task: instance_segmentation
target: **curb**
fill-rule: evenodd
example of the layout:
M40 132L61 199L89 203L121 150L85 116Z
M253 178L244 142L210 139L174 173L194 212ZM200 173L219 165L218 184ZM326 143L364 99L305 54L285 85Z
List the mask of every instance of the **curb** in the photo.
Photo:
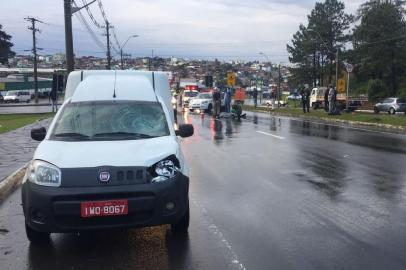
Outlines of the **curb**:
M338 119L334 119L322 117L313 117L297 115L293 115L288 113L275 112L271 110L253 110L245 109L247 111L271 114L277 116L281 116L293 118L297 119L306 120L321 121L325 123L341 124L353 127L368 129L372 130L381 130L392 133L397 134L406 134L406 126L398 126L386 124L374 123L355 121Z
M28 163L23 166L14 172L2 181L0 183L0 203L6 199L8 195L10 195L15 189L19 187L21 183L29 163Z

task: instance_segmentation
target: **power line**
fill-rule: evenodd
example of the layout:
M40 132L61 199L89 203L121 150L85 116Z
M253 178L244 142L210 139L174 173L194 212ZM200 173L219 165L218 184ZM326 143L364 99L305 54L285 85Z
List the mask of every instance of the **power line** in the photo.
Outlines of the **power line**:
M98 0L98 5L104 20L107 21L108 21L103 5L101 0Z
M363 46L371 45L376 44L383 43L396 40L406 38L406 35L400 35L398 36L386 39L374 41L362 43L359 44L355 43L356 45Z
M84 0L82 0L83 5L84 5L89 16L91 20L96 27L100 29L103 28L102 24L101 24L96 20L91 11L89 7L87 2Z
M101 42L97 35L89 25L81 12L82 11L79 11L75 13L76 16L84 27L85 27L92 38L93 40L100 49L104 50L104 46L103 42ZM77 7L78 7L75 1L73 1L74 6Z
M105 21L109 21L106 14L103 4L101 0L98 0L98 5L101 13ZM113 37L117 46L117 48L120 48L120 44L118 40L116 32L114 26L112 26ZM113 45L113 50L118 51Z

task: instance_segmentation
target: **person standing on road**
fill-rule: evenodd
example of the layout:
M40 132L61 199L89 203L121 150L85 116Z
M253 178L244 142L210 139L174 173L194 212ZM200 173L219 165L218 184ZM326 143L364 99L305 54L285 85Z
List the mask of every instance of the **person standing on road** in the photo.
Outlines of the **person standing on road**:
M311 112L310 111L310 91L309 86L307 83L304 88L301 92L302 99L303 111L305 114L307 110L307 113Z
M336 91L330 83L329 88L328 100L329 104L329 115L335 115L336 113Z
M230 113L231 111L231 104L232 94L232 90L231 88L227 88L225 99L225 109L227 113Z
M324 93L324 108L326 112L329 112L329 92L330 86L327 88L326 89Z
M52 112L57 112L58 108L58 93L57 89L53 87L50 93L49 94L49 101L51 102L52 106Z
M220 114L221 103L220 98L221 100L221 95L219 91L216 88L213 92L213 117L218 118L219 118Z
M258 92L257 88L254 88L253 93L254 102L254 106L257 107L257 104Z

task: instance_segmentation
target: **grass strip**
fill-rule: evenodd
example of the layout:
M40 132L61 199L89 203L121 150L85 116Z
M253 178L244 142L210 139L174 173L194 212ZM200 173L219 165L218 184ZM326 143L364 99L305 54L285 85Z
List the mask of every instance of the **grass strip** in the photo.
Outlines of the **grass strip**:
M52 113L44 113L42 114L8 114L0 115L0 134L3 133L11 131L24 126L28 125L37 121L40 121L54 116L56 114Z

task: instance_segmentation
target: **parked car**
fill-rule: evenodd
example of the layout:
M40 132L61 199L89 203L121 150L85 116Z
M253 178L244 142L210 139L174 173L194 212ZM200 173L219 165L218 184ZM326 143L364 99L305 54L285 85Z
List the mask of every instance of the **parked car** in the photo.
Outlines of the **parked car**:
M22 190L22 203L27 237L34 244L47 243L51 233L78 232L85 230L95 230L152 226L170 224L174 233L185 233L189 226L189 171L177 137L193 136L193 125L181 123L175 131L170 90L167 75L162 72L110 71L80 71L70 73L67 83L64 103L51 123L48 131L43 127L31 130L32 139L40 141L23 179ZM92 92L97 88L97 96Z
M189 104L189 111L193 112L195 110L200 110L204 111L210 114L213 108L213 96L212 92L203 92L205 93L201 93L191 100ZM223 109L225 106L225 96L223 92L221 92L221 108Z
M0 103L3 103L4 102L4 98L2 94L0 94Z
M288 96L287 97L288 100L300 100L302 99L301 95L297 93L298 94L292 94Z
M394 114L397 112L404 112L406 115L406 98L402 97L390 97L392 98L387 98L382 101L374 105L374 112L377 113L382 112L380 111L387 112L390 114Z
M187 108L189 104L189 101L198 95L200 93L196 90L184 90L181 97L183 106L185 108Z
M275 100L271 99L272 100L268 100L264 103L269 107L271 107L273 102L274 106L278 106L278 102L279 102L279 106L285 107L287 103L285 101L281 100L277 101L279 100Z
M5 97L4 98L4 102L8 103L13 102L17 103L20 102L25 102L29 103L31 100L31 96L29 92L27 91L8 91Z

